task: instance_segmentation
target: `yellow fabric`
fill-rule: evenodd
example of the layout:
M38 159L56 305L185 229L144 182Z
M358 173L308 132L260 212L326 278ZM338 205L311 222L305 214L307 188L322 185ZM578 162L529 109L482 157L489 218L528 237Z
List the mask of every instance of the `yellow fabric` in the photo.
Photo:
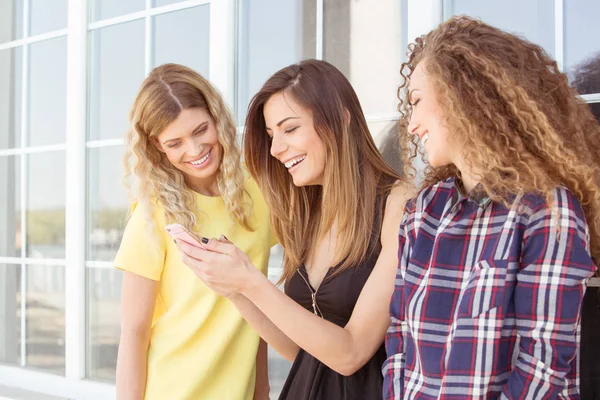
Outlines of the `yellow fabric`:
M145 400L211 399L220 400L252 399L255 381L255 363L259 338L255 332L245 321L230 301L214 293L181 261L177 247L164 229L165 221L164 211L158 207L152 216L158 229L150 229L141 207L136 207L128 223L115 262L116 267L159 282L159 290L152 327L150 348L148 354L148 371ZM197 195L198 207L201 226L198 236L218 238L221 233L247 253L255 266L266 274L270 249L273 238L270 227L269 212L256 183L249 178L246 182L246 188L253 202L253 233L230 221L222 198Z

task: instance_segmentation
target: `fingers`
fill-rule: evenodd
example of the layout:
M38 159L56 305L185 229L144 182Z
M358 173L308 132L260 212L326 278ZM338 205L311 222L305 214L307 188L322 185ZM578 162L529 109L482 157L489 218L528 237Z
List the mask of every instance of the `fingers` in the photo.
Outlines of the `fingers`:
M213 252L224 254L232 254L235 246L228 241L224 235L221 235L222 238L218 239L220 240L214 239L209 239L206 242L206 238L202 238L202 242L206 249ZM223 237L226 241L220 241Z
M225 235L221 234L219 238L219 242L223 243L232 244L233 244Z
M176 239L176 244L178 248L181 252L194 259L200 260L204 260L207 255L207 250L191 245L182 240Z

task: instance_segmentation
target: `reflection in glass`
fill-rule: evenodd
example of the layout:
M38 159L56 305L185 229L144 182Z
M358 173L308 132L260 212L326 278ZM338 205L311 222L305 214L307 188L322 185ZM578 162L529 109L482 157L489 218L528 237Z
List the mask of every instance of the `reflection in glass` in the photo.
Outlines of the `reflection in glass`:
M88 335L88 356L87 377L114 382L120 330L120 293L122 278L122 272L115 269L105 269L87 268L88 278L88 325L87 329Z
M21 361L20 343L21 337L21 267L17 265L12 265L0 264L0 364L20 365Z
M66 135L66 67L67 60L66 46L66 36L31 44L29 89L30 93L29 111L30 109L29 122L28 146L37 146L64 143Z
M30 0L30 19L31 23L30 28L30 35L32 36L56 30L67 28L67 18L68 0Z
M155 46L153 67L166 63L177 63L182 64L193 69L208 79L209 67L209 29L210 13L209 4L198 7L160 15L155 17L154 32L154 42Z
M23 0L4 0L0 2L0 43L9 42L15 40L22 39L23 35Z
M597 19L600 14L600 2L585 0L570 0L564 2L565 56L565 69L571 82L581 94L600 93L600 44L597 39L600 35L600 26Z
M22 75L22 48L19 47L0 51L0 149L13 148L21 147L20 143L21 139L21 109Z
M138 89L144 78L144 19L92 31L91 37L92 43L90 67L91 71L90 79L89 103L90 107L89 140L122 138L128 127L128 114Z
M237 119L238 125L243 125L248 105L251 98L271 75L282 68L306 58L314 58L316 53L316 0L295 0L274 2L270 0L254 0L250 2L244 2L239 12L239 34L237 90L238 94L237 111Z
M445 17L448 18L452 15L463 14L478 18L489 24L512 33L520 34L530 41L543 47L549 55L554 56L554 39L555 35L554 10L554 2L545 0L515 0L493 1L469 0L445 0ZM415 38L408 38L411 42Z
M122 161L124 150L123 146L89 149L88 168L89 185L88 192L88 247L87 260L93 260L112 261L120 244L129 209L129 202L121 180L123 174Z
M135 12L141 11L145 9L145 0L129 0L125 1L121 0L90 0L90 21L93 22L105 19L116 17Z
M27 265L26 306L26 366L56 374L65 375L65 327L64 266Z
M0 257L20 257L22 244L21 237L21 203L20 190L21 186L20 163L20 156L0 156L0 221L4 221L0 226Z
M56 152L33 154L26 156L28 161L27 186L27 211L26 215L27 257L38 258L65 258L65 155L63 151Z

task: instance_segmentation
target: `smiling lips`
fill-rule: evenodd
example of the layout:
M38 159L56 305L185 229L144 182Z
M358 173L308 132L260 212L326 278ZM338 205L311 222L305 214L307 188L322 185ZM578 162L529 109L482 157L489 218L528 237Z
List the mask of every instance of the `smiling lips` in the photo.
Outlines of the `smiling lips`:
M304 155L295 158L284 163L285 167L289 170L289 169L303 161L306 157L306 155Z
M195 167L199 167L206 163L209 158L211 154L212 150L206 154L206 155L201 158L197 160L188 162L190 164L191 164Z
M422 144L425 145L426 142L428 141L429 135L430 134L426 133L421 137Z

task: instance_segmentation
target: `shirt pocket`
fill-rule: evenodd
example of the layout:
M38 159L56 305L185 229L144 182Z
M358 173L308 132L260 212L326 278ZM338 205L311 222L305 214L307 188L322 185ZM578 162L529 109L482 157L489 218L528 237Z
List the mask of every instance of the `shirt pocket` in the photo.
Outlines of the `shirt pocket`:
M504 297L507 264L507 261L499 260L488 261L483 259L474 266L468 279L467 285L460 300L458 310L457 318L475 318L492 309L502 305Z

